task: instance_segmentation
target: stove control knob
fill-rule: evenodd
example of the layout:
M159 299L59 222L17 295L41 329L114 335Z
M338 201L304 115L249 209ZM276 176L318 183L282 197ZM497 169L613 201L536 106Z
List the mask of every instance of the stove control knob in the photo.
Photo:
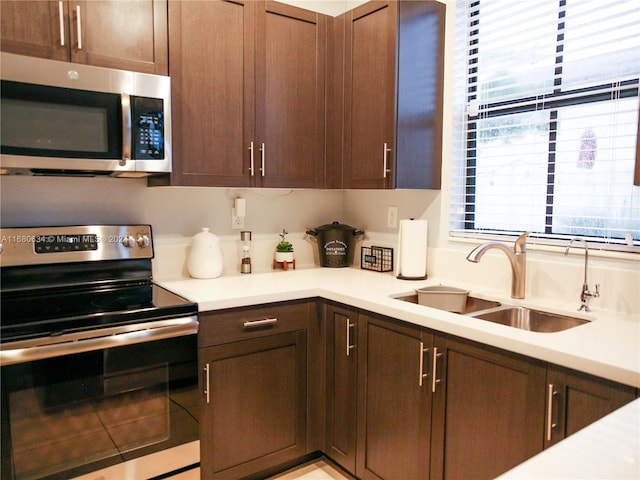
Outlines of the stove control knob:
M142 248L147 247L150 245L150 240L148 236L146 235L138 235L137 239L136 241L138 246Z
M133 236L129 235L128 235L123 238L122 243L126 248L131 248L135 246L136 244L136 240Z

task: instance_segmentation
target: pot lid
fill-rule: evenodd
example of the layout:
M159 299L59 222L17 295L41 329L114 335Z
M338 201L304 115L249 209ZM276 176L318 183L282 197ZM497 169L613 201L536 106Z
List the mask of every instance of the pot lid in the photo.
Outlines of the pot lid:
M333 223L323 225L315 228L316 231L355 231L356 228L348 225L339 223L338 221L331 222Z

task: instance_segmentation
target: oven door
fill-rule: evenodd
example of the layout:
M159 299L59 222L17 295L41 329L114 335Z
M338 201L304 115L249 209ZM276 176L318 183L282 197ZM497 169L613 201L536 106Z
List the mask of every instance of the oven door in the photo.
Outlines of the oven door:
M107 468L127 462L127 478L148 478L195 466L198 461L198 408L197 335L191 334L182 336L27 361L3 366L1 371L2 389L2 479L66 479ZM136 466L128 461L172 448L189 446L171 464L171 455L156 455L149 471L132 471ZM190 456L184 452L196 452Z

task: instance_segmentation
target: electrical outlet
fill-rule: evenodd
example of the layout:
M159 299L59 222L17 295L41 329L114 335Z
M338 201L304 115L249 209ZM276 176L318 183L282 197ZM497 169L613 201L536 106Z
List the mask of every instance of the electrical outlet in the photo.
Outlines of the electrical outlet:
M388 206L387 209L387 227L390 228L397 228L398 208L395 206Z
M245 221L244 223L245 217L243 216L238 216L237 217L236 212L234 207L232 210L232 217L231 228L234 229L244 229Z

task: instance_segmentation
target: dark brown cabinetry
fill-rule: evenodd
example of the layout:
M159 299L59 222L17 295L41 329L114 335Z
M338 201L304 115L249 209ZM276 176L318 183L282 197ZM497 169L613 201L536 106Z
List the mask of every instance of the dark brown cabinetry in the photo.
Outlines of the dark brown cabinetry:
M169 2L171 69L173 96L173 115L174 165L171 183L180 185L282 187L314 188L324 186L325 104L325 75L327 18L321 14L270 1L193 1Z
M344 55L344 129L343 188L440 188L441 176L442 96L445 5L437 1L370 1L344 15L335 21L344 27L344 49L334 48L334 53ZM340 92L331 91L340 99ZM338 28L334 35L342 36Z
M312 342L317 342L312 323L315 316L315 302L293 302L202 314L199 336L199 363L202 370L201 460L202 478L241 478L271 469L302 457L313 449L315 443L308 429L310 412L314 401L309 392L315 390L308 387L313 380L309 375Z
M357 310L332 304L328 304L325 315L327 326L327 360L326 364L327 390L326 419L326 444L324 451L330 458L348 471L356 472L356 450L357 390L358 356L360 349L358 338L358 315Z
M633 399L636 393L635 389L552 365L530 358L436 332L382 316L339 305L327 309L328 333L327 443L325 454L361 479L424 479L493 478L540 452L547 446L593 422ZM344 429L353 427L356 416L355 470L353 466L354 441ZM350 355L357 355L357 366L345 355L347 345L351 345ZM545 440L547 423L551 429L551 440ZM353 325L348 337L346 325ZM354 388L353 374L358 378Z
M428 379L422 376L426 368L424 361L433 340L433 336L416 327L376 316L372 314L360 315L359 325L362 330L359 339L359 361L358 442L356 474L361 479L428 479L430 468L430 424L432 400Z
M201 314L199 361L202 370L201 461L203 478L262 478L292 464L322 453L362 480L493 478L635 398L636 389L529 358L330 301L301 300Z
M544 396L545 366L542 362L443 336L436 335L435 346L436 367L432 370L436 377L434 392L434 411L432 417L432 479L493 478L538 453L542 450L542 420L544 413Z
M83 1L79 0L49 1L15 1L3 0L0 4L2 17L1 48L5 52L119 69L167 75L168 71L167 0L125 0Z
M547 371L545 433L545 448L556 443L602 417L631 401L635 398L635 389L606 380L555 366L550 366Z

